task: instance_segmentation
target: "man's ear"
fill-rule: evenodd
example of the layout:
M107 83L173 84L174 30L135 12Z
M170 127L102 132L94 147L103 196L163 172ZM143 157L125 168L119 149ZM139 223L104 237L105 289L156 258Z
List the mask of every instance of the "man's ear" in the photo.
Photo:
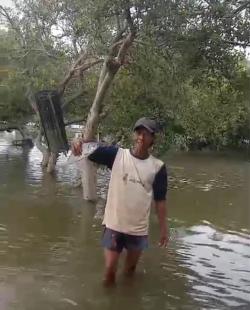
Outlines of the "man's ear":
M154 136L152 141L150 145L151 148L155 143L155 136Z

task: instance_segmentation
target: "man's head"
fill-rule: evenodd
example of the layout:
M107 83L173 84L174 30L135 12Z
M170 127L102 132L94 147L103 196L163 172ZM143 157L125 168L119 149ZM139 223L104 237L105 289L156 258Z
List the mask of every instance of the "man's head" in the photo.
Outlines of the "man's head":
M138 152L147 152L149 148L153 145L155 137L155 133L159 132L157 123L153 120L149 118L143 117L136 121L136 122L134 126L134 147L137 151Z
M159 127L156 121L152 119L145 117L141 117L143 118L138 119L135 124L134 127L134 131L139 128L142 127L146 129L152 134L154 134L158 132L159 131Z

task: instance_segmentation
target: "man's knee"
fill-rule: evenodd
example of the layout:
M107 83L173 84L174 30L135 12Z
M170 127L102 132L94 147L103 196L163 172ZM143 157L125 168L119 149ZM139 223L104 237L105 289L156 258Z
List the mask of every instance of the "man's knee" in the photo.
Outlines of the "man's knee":
M117 262L113 261L107 261L105 265L107 271L110 272L115 272L117 268Z

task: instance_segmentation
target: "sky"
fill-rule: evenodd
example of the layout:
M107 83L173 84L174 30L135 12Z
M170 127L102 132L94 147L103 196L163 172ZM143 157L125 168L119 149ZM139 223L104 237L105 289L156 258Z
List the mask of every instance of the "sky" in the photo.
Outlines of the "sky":
M0 3L1 5L10 6L12 5L12 0L0 0Z

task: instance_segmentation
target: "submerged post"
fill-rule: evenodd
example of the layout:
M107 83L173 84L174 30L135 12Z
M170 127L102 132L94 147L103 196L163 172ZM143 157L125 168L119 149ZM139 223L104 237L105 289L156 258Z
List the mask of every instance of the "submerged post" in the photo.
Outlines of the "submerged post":
M48 158L45 165L47 167L47 171L51 173L54 169L58 155L58 153L62 152L66 153L69 149L65 128L65 126L63 118L63 114L61 106L61 97L57 91L44 90L39 92L35 95L37 109L39 114L44 136L48 147L46 154L43 155Z

